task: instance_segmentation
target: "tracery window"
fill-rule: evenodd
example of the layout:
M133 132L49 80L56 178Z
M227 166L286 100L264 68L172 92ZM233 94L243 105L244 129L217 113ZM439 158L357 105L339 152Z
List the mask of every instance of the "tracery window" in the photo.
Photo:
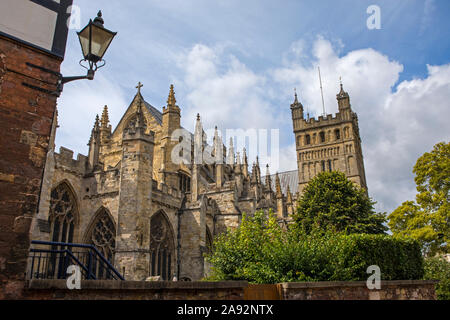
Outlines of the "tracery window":
M92 225L87 238L87 243L94 245L103 256L114 266L115 238L116 240L116 229L114 223L106 209L102 208L100 212L97 215L93 224ZM97 279L110 279L111 275L104 263L100 261L94 260L93 263L93 272L96 276Z
M151 220L150 233L151 240L150 241L151 276L161 276L162 280L171 280L173 276L174 263L175 259L174 250L174 238L168 221L163 212L160 211L153 216Z
M75 227L75 222L74 218L76 213L77 208L74 196L66 183L62 183L51 192L50 209L49 220L51 227L52 234L51 238L53 242L73 243Z
M75 223L75 218L77 215L77 208L74 195L66 183L62 183L52 190L50 200L50 206L49 219L52 242L65 243L74 243ZM52 245L53 252L50 254L47 269L47 276L50 277L56 276L60 277L62 272L60 266L61 260L57 258L56 250L63 250L67 248L63 246ZM72 250L70 246L66 249Z
M113 262L114 260L115 243L116 233L116 229L114 223L111 219L108 213L105 209L102 209L100 213L97 216L96 220L93 225L92 229L88 238L88 241L97 248L100 252L108 261Z

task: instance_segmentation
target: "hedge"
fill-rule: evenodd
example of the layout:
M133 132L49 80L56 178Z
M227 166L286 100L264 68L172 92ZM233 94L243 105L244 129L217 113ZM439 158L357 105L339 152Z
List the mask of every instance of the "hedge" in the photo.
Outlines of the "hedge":
M424 274L423 258L421 252L419 243L414 240L386 235L379 235L357 234L349 235L332 233L314 232L308 235L300 233L295 228L285 231L280 228L274 217L265 220L258 216L250 218L244 218L242 225L235 230L219 236L214 243L214 249L206 258L213 266L211 276L206 280L246 280L252 283L268 283L314 281L366 281L370 275L366 271L369 266L376 265L381 268L381 280L415 280L422 279Z
M336 276L338 279L342 273L342 280L364 280L368 279L367 268L372 265L380 266L382 280L415 280L422 279L424 272L424 264L420 244L416 241L411 239L381 235L356 234L352 235L341 236L343 249L337 258L339 262L336 269Z

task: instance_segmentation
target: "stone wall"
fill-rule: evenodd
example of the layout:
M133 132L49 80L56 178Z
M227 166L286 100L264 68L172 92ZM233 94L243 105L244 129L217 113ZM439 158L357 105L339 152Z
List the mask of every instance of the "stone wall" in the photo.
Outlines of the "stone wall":
M244 290L248 285L247 281L213 282L146 282L124 281L81 281L81 288L84 290L69 290L67 289L65 280L33 280L28 283L29 288L26 292L25 299L36 300L145 300L244 300Z
M436 300L435 286L436 281L416 281L408 280L406 281L381 281L381 290L369 290L365 282L320 282L298 283L283 283L278 285L280 294L283 300Z
M436 300L435 287L437 281L382 281L381 290L369 290L364 282L318 282L296 283L285 283L270 285L250 285L245 281L213 282L180 282L108 281L81 281L81 290L67 290L66 280L32 280L27 282L27 290L22 298L33 300L70 300L74 299L89 300L103 299L108 300L235 300L432 300Z

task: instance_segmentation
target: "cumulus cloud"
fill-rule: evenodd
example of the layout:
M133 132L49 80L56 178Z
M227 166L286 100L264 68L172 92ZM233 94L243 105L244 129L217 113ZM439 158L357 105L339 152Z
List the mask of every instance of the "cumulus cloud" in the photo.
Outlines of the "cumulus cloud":
M101 116L104 106L108 105L110 119L113 129L117 124L131 100L130 96L125 98L122 88L116 83L107 78L100 73L96 77L95 81L82 81L71 83L66 85L63 93L58 101L58 122L59 126L56 136L56 146L63 146L72 150L76 153L88 154L88 143L95 119L95 113Z
M278 116L272 105L267 100L266 86L267 82L264 75L255 73L231 54L227 54L223 47L212 48L205 45L197 44L185 55L179 58L179 64L185 72L183 81L187 91L186 100L182 102L185 107L183 111L186 119L195 119L196 114L200 113L203 117L203 123L205 127L212 128L218 124L222 129L241 128L271 128Z
M338 77L342 76L345 89L350 93L353 110L358 112L369 192L378 203L377 208L383 211L390 211L407 199L414 199L415 187L412 169L418 157L425 152L430 151L435 143L450 140L450 130L447 122L450 117L450 109L448 103L450 96L450 65L436 66L428 66L428 76L424 79L417 79L397 83L403 67L399 62L393 61L383 54L372 49L364 49L352 51L343 56L339 56L339 46L335 46L329 41L320 37L315 42L311 51L311 59L306 61L299 57L286 62L283 67L272 71L275 80L287 88L294 86L299 88L301 100L313 115L322 114L322 108L317 67L321 68L324 86L327 113L337 112L337 103L334 95L338 90Z

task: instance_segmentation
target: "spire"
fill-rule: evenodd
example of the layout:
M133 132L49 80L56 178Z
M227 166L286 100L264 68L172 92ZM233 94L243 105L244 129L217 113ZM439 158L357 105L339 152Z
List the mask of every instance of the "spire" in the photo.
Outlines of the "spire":
M248 160L246 152L246 148L244 146L243 151L243 173L245 177L248 177L249 174L248 169Z
M98 131L99 127L100 129L99 122L99 116L97 113L94 126L94 130L97 131Z
M348 93L344 91L343 87L342 78L341 76L340 79L340 91L337 96L338 101L340 99L344 99L349 97Z
M100 129L99 120L99 116L97 113L95 120L95 121L88 144L89 147L93 141L93 139L97 139Z
M276 174L276 193L277 199L282 198L283 196L281 188L280 177L279 179L278 171Z
M172 106L172 107L176 105L176 101L174 89L174 85L172 84L171 83L170 90L167 102L167 107Z
M271 186L271 182L272 184L269 168L269 164L267 164L266 169L266 178L265 176L266 182L265 180L266 188L270 191L272 191Z
M256 165L255 169L256 167L257 177L256 175L257 179L257 181L260 185L261 183L261 173L259 161L259 156L257 156L256 159Z
M296 88L294 88L294 101L292 105L291 103L291 109L295 109L300 108L302 111L303 113L303 105L299 102Z
M217 126L215 127L214 140L214 149L215 159L217 164L223 164L223 144L221 139L219 135Z
M108 129L109 122L109 118L108 109L107 105L105 105L103 111L101 121L101 128L104 129Z
M233 142L233 138L230 138L230 142L228 151L227 160L227 164L230 165L234 165L235 163L235 158Z
M196 125L195 124L194 137L194 164L198 165L202 164L203 140L203 130L201 121L200 114L197 114Z
M292 196L289 185L288 184L287 191L287 204L291 204L293 203Z
M241 161L240 152L237 152L236 155L236 160L235 171L237 174L241 174L242 173L241 166Z
M344 90L342 82L342 78L340 76L340 91L337 95L338 105L340 110L341 109L350 108L350 98L348 93Z

